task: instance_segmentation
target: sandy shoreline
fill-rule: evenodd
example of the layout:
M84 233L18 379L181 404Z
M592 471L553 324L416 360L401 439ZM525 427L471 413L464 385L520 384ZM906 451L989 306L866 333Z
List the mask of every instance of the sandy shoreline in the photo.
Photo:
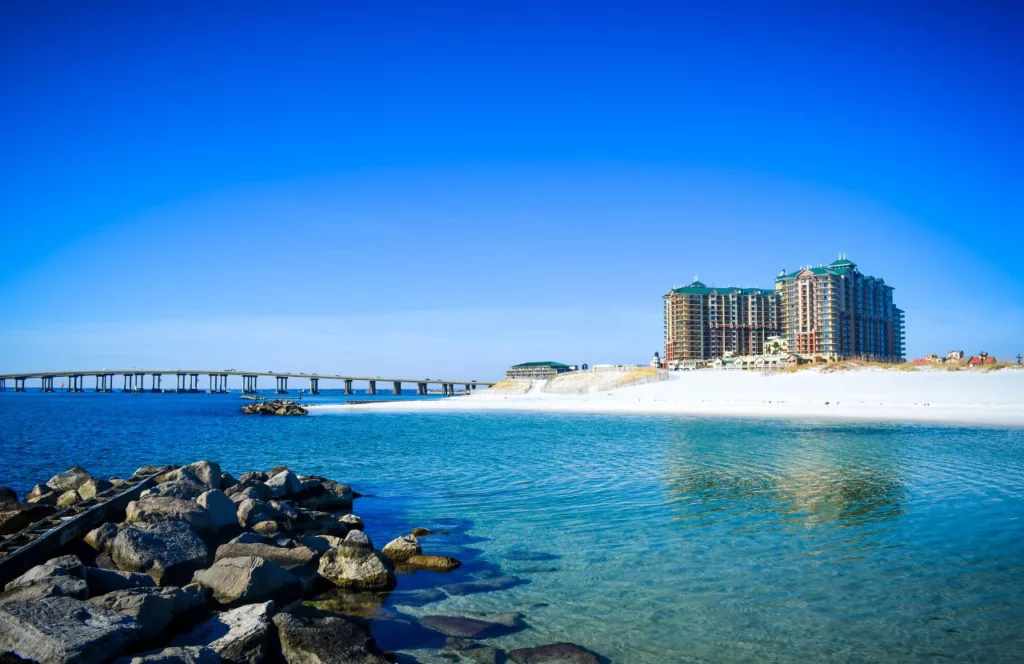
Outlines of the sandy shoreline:
M816 370L766 375L754 372L706 371L673 373L669 381L582 395L545 394L537 384L528 394L504 394L495 389L447 399L352 405L313 405L310 413L355 412L482 412L506 411L638 414L664 414L741 417L764 417L947 423L993 426L1024 427L1024 371L1010 369L992 372L898 371L873 368L824 374Z

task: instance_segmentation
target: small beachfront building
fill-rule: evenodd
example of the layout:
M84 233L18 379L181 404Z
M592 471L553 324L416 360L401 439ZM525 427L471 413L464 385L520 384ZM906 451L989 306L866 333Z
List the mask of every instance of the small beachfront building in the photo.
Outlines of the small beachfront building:
M549 379L559 374L573 371L577 368L572 365L568 365L557 362L544 361L542 362L529 362L515 365L509 368L505 374L505 379Z

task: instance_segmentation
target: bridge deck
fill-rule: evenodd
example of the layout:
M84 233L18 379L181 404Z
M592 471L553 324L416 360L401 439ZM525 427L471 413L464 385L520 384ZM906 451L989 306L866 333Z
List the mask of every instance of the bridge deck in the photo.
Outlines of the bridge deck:
M389 382L493 386L496 381L486 381L426 378L412 378L306 373L286 373L251 371L204 369L176 369L96 369L67 371L31 372L0 374L0 379L37 379L45 377L64 376L122 375L127 374L166 375L183 374L243 376L297 378L327 380L349 380L362 382L375 381L383 383Z

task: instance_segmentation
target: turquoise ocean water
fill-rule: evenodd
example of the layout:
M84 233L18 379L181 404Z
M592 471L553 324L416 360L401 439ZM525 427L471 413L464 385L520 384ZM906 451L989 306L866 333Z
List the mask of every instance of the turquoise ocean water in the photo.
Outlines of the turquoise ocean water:
M523 611L531 628L490 641L503 649L572 640L616 662L929 661L1020 662L1024 651L1024 430L655 416L488 413L397 414L354 412L291 418L241 417L239 395L8 394L0 394L0 483L23 491L76 463L101 476L130 474L138 465L212 459L233 473L280 464L346 481L365 494L354 506L378 546L418 525L450 532L422 539L425 552L455 555L468 563L452 576L427 573L403 576L384 610L407 616L476 610ZM516 585L491 592L452 595L425 604L405 591L498 576L517 578ZM375 633L384 646L422 655L437 642L381 622Z

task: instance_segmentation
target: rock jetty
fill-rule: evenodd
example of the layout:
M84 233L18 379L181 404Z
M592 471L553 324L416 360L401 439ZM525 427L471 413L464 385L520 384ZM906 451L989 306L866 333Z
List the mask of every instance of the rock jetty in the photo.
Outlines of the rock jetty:
M309 414L307 409L292 401L288 400L270 400L268 401L256 401L252 403L244 405L241 409L242 414L277 415L292 416Z
M0 662L27 660L48 664L176 664L345 663L382 664L396 659L382 650L370 634L370 621L386 617L396 627L431 642L440 661L503 662L507 654L477 640L530 628L519 613L476 613L414 617L380 609L398 582L396 572L444 575L462 564L452 557L424 554L419 538L431 533L423 528L394 538L378 551L364 529L364 520L351 512L356 494L350 486L321 476L299 474L284 466L233 476L209 460L178 467L142 467L128 479L97 480L78 466L33 489L21 503L12 491L0 488L0 529L22 548L0 548ZM508 652L510 662L599 661L593 654L569 643ZM479 588L463 583L403 591L420 602L514 586L521 580L501 577L469 583L503 583ZM11 564L32 547L58 554L25 571ZM83 536L79 520L98 514L105 517ZM81 502L74 508L59 508L59 499L75 491ZM39 531L41 518L50 530ZM25 532L44 534L26 539Z

